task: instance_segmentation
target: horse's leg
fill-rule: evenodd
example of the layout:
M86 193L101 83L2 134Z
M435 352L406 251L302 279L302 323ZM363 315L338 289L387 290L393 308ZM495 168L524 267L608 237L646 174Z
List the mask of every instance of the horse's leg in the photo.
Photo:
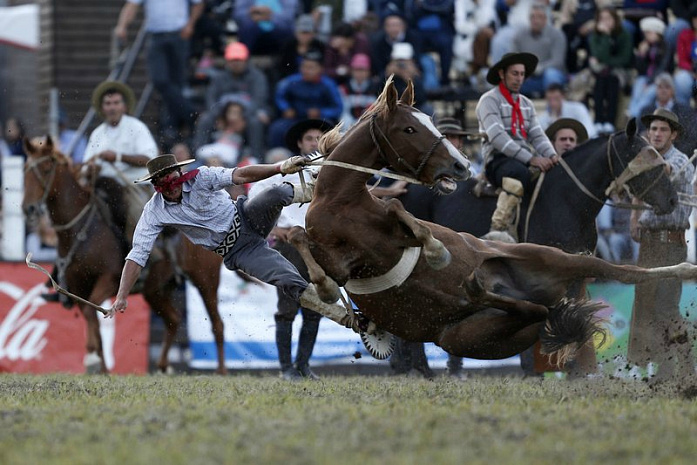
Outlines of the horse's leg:
M457 324L449 327L440 334L437 344L449 353L457 356L481 359L497 359L506 358L517 354L528 348L537 340L544 321L536 321L492 309L485 309Z
M530 244L516 244L500 248L509 256L502 259L512 265L516 262L523 274L529 274L533 272L531 279L539 278L547 285L564 283L565 288L571 282L578 279L593 278L618 281L624 283L631 284L666 278L677 278L683 280L692 280L697 279L697 266L686 262L676 265L653 268L644 268L633 265L621 265L613 264L594 256L569 254L555 248ZM495 248L500 246L495 243L490 243Z
M80 307L88 326L87 337L87 353L85 357L85 362L86 372L91 373L99 372L104 374L108 372L104 358L102 340L100 330L99 316L97 315L96 310L88 306L82 305ZM115 294L118 287L118 276L107 274L103 274L97 280L89 296L88 300L95 303L100 304Z
M166 373L169 366L168 354L176 335L181 322L181 317L177 309L172 302L172 288L171 282L173 278L172 265L169 260L163 259L152 264L145 282L144 287L143 296L150 306L150 308L163 318L165 326L165 335L159 360L157 366L160 372Z
M439 270L444 268L450 264L451 258L451 254L440 240L436 239L429 228L404 209L404 207L400 201L396 199L391 199L386 202L386 208L387 212L396 216L398 220L410 229L418 240L422 243L424 256L428 264L434 269Z
M198 289L203 301L210 320L217 350L218 360L217 374L227 375L227 369L225 365L224 340L224 324L218 309L218 289L220 281L220 272L222 260L219 256L202 248L198 248L188 240L182 238L182 249L187 259L183 260L183 269L194 286Z
M86 353L83 361L86 374L106 373L106 364L105 366L102 350L102 344L99 321L95 309L85 304L80 304L79 307L86 321L87 327L87 334Z
M326 273L316 261L312 255L310 248L310 239L304 228L296 226L290 229L288 237L289 242L294 246L301 256L307 267L310 281L315 284L318 295L323 302L330 303L336 302L341 296L338 284L330 277Z

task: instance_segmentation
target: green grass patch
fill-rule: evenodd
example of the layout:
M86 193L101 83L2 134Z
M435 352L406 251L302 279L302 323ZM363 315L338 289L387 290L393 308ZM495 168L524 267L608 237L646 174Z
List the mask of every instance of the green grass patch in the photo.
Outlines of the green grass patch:
M0 464L361 464L654 464L694 464L697 453L697 402L693 399L695 390L682 386L649 387L646 383L607 379L571 382L562 380L481 377L458 383L442 377L433 381L380 377L325 377L319 382L287 383L272 377L234 376L114 377L1 375L0 386Z

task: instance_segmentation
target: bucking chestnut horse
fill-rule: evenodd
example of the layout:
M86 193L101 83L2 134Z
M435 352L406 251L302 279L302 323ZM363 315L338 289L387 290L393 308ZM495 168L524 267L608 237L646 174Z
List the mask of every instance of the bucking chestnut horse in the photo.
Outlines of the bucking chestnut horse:
M93 192L82 187L75 178L71 160L57 150L48 136L45 140L25 141L25 150L28 155L25 167L23 209L30 222L37 217L45 206L58 236L58 261L59 273L65 273L58 283L72 293L98 305L116 294L125 257L121 239L109 226L104 210L99 205ZM197 247L182 237L176 249L178 265L200 292L211 322L218 352L218 373L225 374L223 322L218 312L217 293L220 278L221 258L213 253ZM167 253L160 253L158 257L151 257L148 272L142 287L143 296L153 310L164 318L165 335L161 354L157 365L159 370L166 372L169 366L168 353L182 319L172 301L175 273L175 265ZM87 342L85 364L87 372L107 372L103 356L99 322L95 309L84 304L78 304L87 324Z
M454 191L457 180L468 177L468 162L436 129L429 117L413 107L413 88L410 84L400 98L389 78L383 91L372 108L341 138L337 127L323 137L319 150L328 157L316 181L314 197L306 218L307 231L295 227L291 239L307 263L311 279L325 301L336 301L339 286L344 286L362 314L382 329L410 341L433 342L451 354L478 359L496 359L514 356L540 339L544 353L556 353L561 364L603 327L594 314L600 304L565 298L569 284L585 278L597 278L632 283L663 277L697 278L697 268L689 264L653 269L615 265L591 256L569 254L552 247L529 244L511 244L481 240L467 233L457 233L445 227L415 219L398 200L383 201L372 196L365 185L371 174L346 168L350 165L377 170L387 167L446 194ZM624 150L627 139L616 141L617 150Z

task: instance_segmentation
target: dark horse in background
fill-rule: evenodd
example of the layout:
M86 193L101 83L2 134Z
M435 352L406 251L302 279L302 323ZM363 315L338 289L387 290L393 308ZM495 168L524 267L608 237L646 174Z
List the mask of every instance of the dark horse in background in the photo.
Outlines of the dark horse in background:
M625 282L637 282L669 276L690 280L697 276L697 267L687 264L649 270L629 265L614 265L592 256L568 254L556 248L532 244L509 244L484 240L415 218L395 199L384 201L372 196L365 185L371 173L345 168L349 165L376 170L386 167L445 193L452 193L456 187L455 180L467 177L467 160L436 129L429 117L413 108L413 88L410 84L399 99L392 82L389 78L384 90L372 108L342 137L337 127L323 136L319 149L328 157L318 176L313 199L306 218L307 231L297 227L291 231L291 240L304 257L311 278L326 301L338 299L338 285L343 285L362 313L380 328L409 341L434 342L451 354L478 359L494 359L514 356L540 339L545 352L559 354L560 363L601 329L594 314L599 304L566 298L567 289L576 281L594 277ZM618 153L628 151L632 142L628 136L614 138ZM675 195L668 180L663 178L662 195Z
M563 158L580 183L589 191L591 195L582 190L560 164L547 172L529 218L527 238L525 228L532 192L527 192L522 202L517 232L520 241L530 242L557 247L569 253L593 252L597 243L596 218L608 197L606 191L624 172L647 142L636 134L636 124L633 118L627 125L626 131L593 139L564 154ZM456 231L467 232L479 238L489 231L491 218L496 206L496 197L478 197L473 193L477 180L471 179L458 183L458 188L452 195L442 196L423 186L409 186L408 193L399 198L415 216L446 226ZM625 182L631 193L652 206L658 215L670 213L678 203L677 193L669 185L669 180L661 164L648 162L644 165L651 168ZM652 151L647 153L647 158L660 159L660 155Z
M560 163L547 172L536 200L530 212L532 192L527 192L521 206L517 232L521 241L557 247L568 253L593 253L597 240L596 218L608 198L607 189L622 178L631 194L652 206L659 215L671 212L677 204L677 194L670 186L659 154L653 151L645 152L646 159L635 158L647 143L636 134L636 124L633 118L628 124L625 131L591 140L564 154L563 158L577 182ZM476 179L458 182L458 189L452 195L442 196L423 186L409 185L407 193L399 197L407 210L418 218L445 226L455 231L468 233L480 237L489 231L491 218L496 206L496 197L475 195ZM595 370L594 350L585 350L583 366L576 367L582 371ZM569 291L569 297L580 296L585 289L579 280ZM635 177L627 179L627 167L640 162L640 167L632 166Z
M60 284L72 293L98 305L116 294L125 257L122 238L109 225L108 214L100 206L93 192L84 188L77 182L70 159L56 150L49 136L45 141L25 141L25 149L28 156L25 167L23 209L30 222L38 216L45 205L53 225L57 232L59 261L64 260L64 280ZM218 352L218 373L226 373L224 354L223 323L218 311L217 294L220 276L221 258L215 254L198 247L182 237L177 248L178 265L200 292L211 322ZM156 259L153 253L149 261L149 270L142 286L142 295L153 310L163 318L166 330L161 354L157 365L159 370L166 372L169 367L168 352L176 336L181 317L172 300L172 293L175 283L175 265L167 253L160 253ZM87 324L87 342L85 364L87 372L106 372L98 317L95 309L84 304L78 304Z

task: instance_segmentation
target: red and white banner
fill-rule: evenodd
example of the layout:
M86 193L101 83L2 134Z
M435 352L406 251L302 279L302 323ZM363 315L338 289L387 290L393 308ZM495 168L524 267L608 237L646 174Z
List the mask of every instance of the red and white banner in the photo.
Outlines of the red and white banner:
M84 373L83 358L86 352L86 323L77 306L68 311L57 303L46 303L39 295L45 291L45 276L37 271L29 269L24 263L0 263L0 372L31 373L48 373L61 372ZM122 374L147 374L150 316L149 307L140 296L130 296L127 313L117 315L115 319L105 319L100 314L100 325L105 361L110 372Z

